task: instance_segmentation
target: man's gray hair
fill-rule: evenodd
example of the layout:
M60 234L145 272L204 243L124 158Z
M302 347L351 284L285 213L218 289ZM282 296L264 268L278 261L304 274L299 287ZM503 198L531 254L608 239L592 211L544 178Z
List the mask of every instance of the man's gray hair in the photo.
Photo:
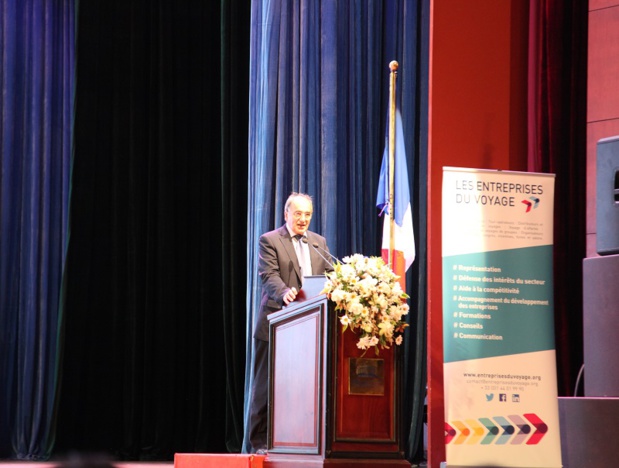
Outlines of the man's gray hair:
M307 199L310 203L312 207L312 211L313 209L313 201L311 196L307 194L304 193L292 192L289 196L285 204L284 211L287 212L290 206L290 205L295 198L300 197Z

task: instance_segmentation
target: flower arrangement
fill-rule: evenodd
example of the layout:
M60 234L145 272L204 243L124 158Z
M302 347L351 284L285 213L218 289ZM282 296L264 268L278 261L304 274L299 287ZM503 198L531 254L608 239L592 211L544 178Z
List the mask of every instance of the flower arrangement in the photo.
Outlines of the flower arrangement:
M398 277L380 257L367 257L360 254L355 254L344 258L334 265L334 271L326 274L327 281L322 292L336 304L335 310L340 313L340 321L344 331L349 327L354 332L360 331L360 337L357 343L357 348L365 350L375 346L375 353L379 353L378 346L388 348L394 343L399 346L402 342L402 333L408 325L403 320L403 316L408 314L409 307L405 300L409 297L402 289L397 281Z

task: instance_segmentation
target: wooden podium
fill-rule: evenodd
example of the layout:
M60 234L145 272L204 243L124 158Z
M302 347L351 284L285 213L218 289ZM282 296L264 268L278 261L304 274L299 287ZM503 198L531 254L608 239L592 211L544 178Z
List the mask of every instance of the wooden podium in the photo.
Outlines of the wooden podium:
M411 466L404 458L401 440L400 389L396 348L381 350L377 356L372 348L364 354L355 346L358 336L349 330L343 333L333 305L325 296L319 294L325 283L324 276L306 278L303 288L295 303L269 316L269 389L268 454L264 462L265 467L374 467Z

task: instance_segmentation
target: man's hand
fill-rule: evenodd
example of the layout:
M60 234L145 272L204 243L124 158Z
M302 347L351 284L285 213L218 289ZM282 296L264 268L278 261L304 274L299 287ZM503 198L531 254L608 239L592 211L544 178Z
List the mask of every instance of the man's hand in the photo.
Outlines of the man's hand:
M296 297L298 293L296 289L297 288L290 288L284 296L283 299L285 305L287 305L295 300Z

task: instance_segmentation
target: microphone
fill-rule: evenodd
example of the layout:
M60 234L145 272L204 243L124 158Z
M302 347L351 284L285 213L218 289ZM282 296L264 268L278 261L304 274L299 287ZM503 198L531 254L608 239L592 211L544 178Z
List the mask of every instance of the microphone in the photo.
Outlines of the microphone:
M322 251L331 257L331 258L339 263L341 263L341 261L327 250L324 249L319 246L317 242L313 242L311 245L314 249L319 255L327 264L331 264L332 262L328 260L325 257L321 252ZM305 243L305 245L309 243L307 238L304 236L301 241Z

